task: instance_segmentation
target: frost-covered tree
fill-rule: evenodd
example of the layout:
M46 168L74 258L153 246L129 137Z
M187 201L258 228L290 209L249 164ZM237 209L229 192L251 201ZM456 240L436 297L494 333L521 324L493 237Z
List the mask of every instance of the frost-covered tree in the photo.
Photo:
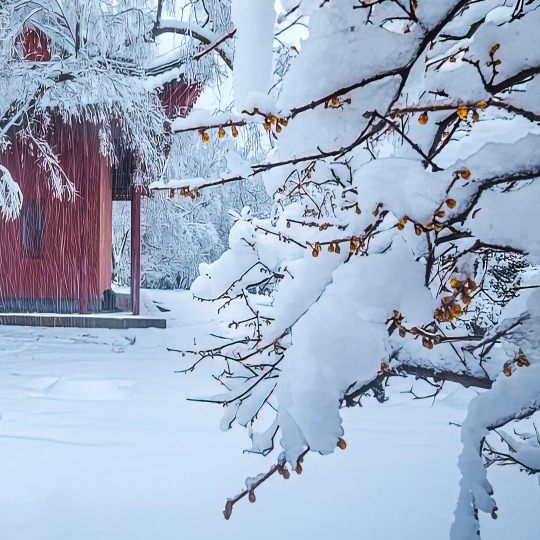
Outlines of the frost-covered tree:
M101 125L102 152L113 159L112 139L120 137L133 152L137 163L137 182L141 184L157 180L163 175L170 142L171 121L165 116L158 94L163 84L179 77L202 86L217 81L232 62L226 32L230 31L230 6L228 2L209 1L177 3L158 0L4 0L0 5L0 147L8 146L13 135L24 138L48 174L51 188L58 197L73 197L74 186L59 164L58 157L46 141L45 134L53 116L68 122L84 119ZM8 170L0 169L0 208L5 217L13 218L21 207L21 195L16 182ZM31 54L24 50L31 43Z
M61 116L65 122L85 118L103 124L103 152L110 152L111 122L119 122L122 136L146 167L139 168L142 175L152 178L162 169L164 159L163 114L156 94L150 92L141 84L129 83L144 75L143 66L149 60L150 48L144 38L152 22L148 14L144 17L144 2L107 3L98 1L65 3L47 0L33 1L6 1L1 6L2 29L0 39L0 144L9 145L9 134L17 130L17 136L26 138L48 171L52 189L59 196L72 195L74 187L60 167L53 149L48 146L44 136L53 113ZM36 33L32 40L44 41L38 45L44 51L41 56L25 54L25 35L28 31Z
M340 414L341 407L355 407L370 394L383 404L392 377L411 376L430 381L435 397L446 380L483 389L470 405L462 430L461 485L451 536L456 540L478 538L480 511L496 517L497 507L485 469L492 463L513 463L532 475L540 472L540 439L532 423L540 408L539 174L540 7L537 1L473 0L363 0L287 1L276 22L272 0L261 0L255 7L245 0L233 0L233 22L237 28L234 66L236 109L222 118L174 126L179 130L200 131L203 140L253 122L263 125L273 149L266 161L212 178L186 181L181 192L191 197L211 186L225 185L261 175L273 200L271 219L257 219L245 208L231 231L228 251L213 264L203 265L192 289L197 298L214 303L224 318L223 336L213 349L191 352L186 372L207 359L222 363L218 373L223 393L205 400L224 406L223 430L237 423L248 428L253 452L270 453L277 436L284 451L268 473L246 482L246 489L226 503L225 517L229 518L234 504L246 495L254 502L254 490L275 472L287 477L291 468L300 472L307 452L327 454L346 446ZM284 61L283 42L274 57L280 76L269 94L273 33L307 24L310 36ZM529 428L512 426L529 421ZM505 432L511 426L519 436Z

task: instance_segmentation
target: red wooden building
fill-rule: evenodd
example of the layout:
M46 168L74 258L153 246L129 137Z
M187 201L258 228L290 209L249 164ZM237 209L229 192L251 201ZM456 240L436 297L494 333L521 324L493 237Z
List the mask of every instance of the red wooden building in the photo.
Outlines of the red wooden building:
M131 306L134 314L139 314L140 298L140 226L141 190L133 188L134 162L131 152L123 148L119 141L115 141L116 162L114 166L100 152L99 125L84 121L64 122L57 117L47 131L47 141L58 156L60 165L75 186L76 195L72 201L58 199L51 190L47 174L28 145L13 134L10 147L0 154L0 163L6 167L20 186L23 196L22 211L16 220L8 222L0 220L0 312L86 313L116 310L115 296L111 289L112 261L112 200L131 200ZM176 114L186 116L200 93L198 86L178 80L166 84L159 92L166 113L171 117ZM30 61L50 61L46 36L36 30L26 29L22 42L25 58Z

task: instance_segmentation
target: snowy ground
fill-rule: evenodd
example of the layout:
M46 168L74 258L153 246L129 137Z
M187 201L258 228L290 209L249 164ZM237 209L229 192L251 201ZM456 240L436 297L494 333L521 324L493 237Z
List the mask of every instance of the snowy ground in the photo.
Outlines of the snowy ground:
M410 387L410 382L393 382L397 396L383 406L367 399L364 408L344 412L347 450L327 457L307 455L302 476L292 475L288 483L276 476L259 489L255 506L243 501L236 506L229 523L221 516L225 500L240 490L245 477L267 470L273 459L241 454L249 442L245 431L237 428L225 434L219 431L220 409L186 401L186 397L216 391L204 369L189 376L173 374L180 366L180 357L166 350L167 345L180 348L202 343L212 328L207 306L191 301L188 293L150 293L172 309L168 330L108 331L101 330L0 328L0 501L0 540L108 540L243 539L319 539L351 537L385 540L431 540L447 538L458 489L459 430L447 422L460 422L472 392L452 387L431 407L429 401L412 401L410 395L397 393ZM500 512L498 521L483 519L483 539L540 540L540 488L537 480L510 469L498 469L490 471Z

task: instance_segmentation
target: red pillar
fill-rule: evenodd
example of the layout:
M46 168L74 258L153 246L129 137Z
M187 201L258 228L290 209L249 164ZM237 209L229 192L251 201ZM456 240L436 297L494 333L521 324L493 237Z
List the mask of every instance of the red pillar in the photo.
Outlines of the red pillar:
M134 315L139 315L140 311L140 256L141 210L141 190L139 186L133 186L131 196L131 301L132 311Z
M89 313L88 305L89 301L89 285L88 262L89 226L89 177L85 174L81 174L82 183L81 198L79 202L81 210L81 259L79 293L79 306L81 315ZM88 159L88 142L86 126L82 125L82 130L84 161L83 171L89 166Z

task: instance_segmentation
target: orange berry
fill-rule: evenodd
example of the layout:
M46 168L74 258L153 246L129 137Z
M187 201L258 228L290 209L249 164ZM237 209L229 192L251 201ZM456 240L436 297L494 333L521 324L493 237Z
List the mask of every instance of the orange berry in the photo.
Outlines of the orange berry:
M460 105L457 109L457 113L460 119L464 120L466 119L468 114L468 110L467 106L464 105Z

